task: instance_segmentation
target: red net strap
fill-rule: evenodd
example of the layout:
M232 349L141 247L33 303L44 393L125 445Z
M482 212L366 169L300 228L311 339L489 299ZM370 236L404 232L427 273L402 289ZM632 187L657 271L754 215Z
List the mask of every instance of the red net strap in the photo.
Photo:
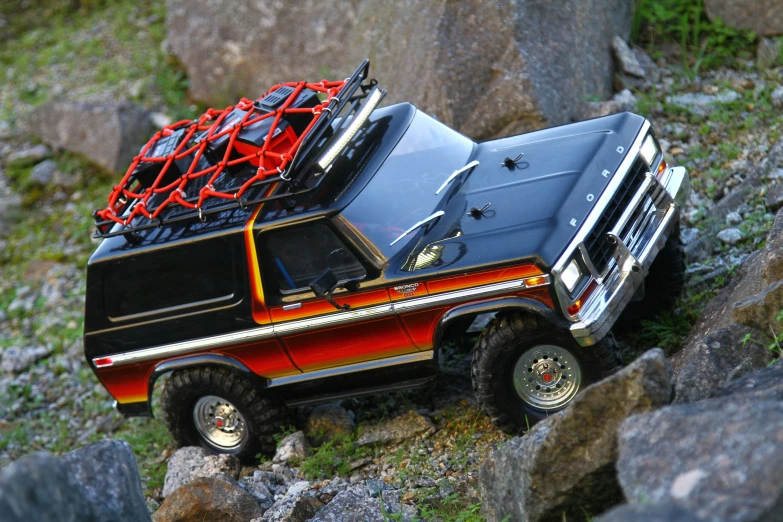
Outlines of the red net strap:
M174 203L192 209L200 209L207 198L238 199L255 183L273 175L283 174L307 135L320 118L322 113L345 85L345 81L330 81L324 80L318 83L296 82L282 83L274 87L258 100L283 87L293 87L293 91L281 106L270 112L258 115L254 110L254 101L243 98L235 105L221 110L209 109L196 120L185 120L166 126L149 140L134 159L119 184L114 187L108 199L108 206L96 213L100 218L128 226L139 215L155 220L169 204ZM284 115L298 113L313 113L313 118L295 142L284 152L267 150ZM244 128L270 118L274 119L263 144L255 153L231 159L237 137ZM256 174L245 181L237 191L230 193L215 190L214 183L226 168L261 158ZM152 184L139 190L132 190L133 174L141 162L164 163ZM228 135L229 141L221 161L203 170L195 170L209 144ZM147 156L159 140L185 128L185 135L173 152L163 156ZM304 89L308 89L325 95L325 99L313 108L288 108ZM185 158L195 154L187 171L176 180L164 186L160 186L174 161ZM189 181L209 175L208 180L199 191L198 201L194 203L185 200L185 190ZM238 123L220 131L226 117L235 109L247 112ZM150 212L147 208L148 202L154 194L168 193L168 197ZM138 200L129 214L123 218L118 215L129 200ZM195 135L206 131L206 135L195 144L188 146Z

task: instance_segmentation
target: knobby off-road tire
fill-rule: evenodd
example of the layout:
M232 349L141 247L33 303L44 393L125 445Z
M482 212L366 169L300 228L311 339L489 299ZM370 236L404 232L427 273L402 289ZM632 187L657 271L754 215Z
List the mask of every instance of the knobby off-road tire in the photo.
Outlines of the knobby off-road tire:
M678 221L662 250L658 253L645 280L645 294L641 300L630 302L618 319L614 328L618 331L637 327L644 319L652 319L672 306L684 288L685 281L686 259L685 249L680 236L680 226Z
M203 447L215 453L228 453L236 456L245 462L253 461L257 454L273 455L275 449L275 437L287 423L289 417L283 403L261 396L251 382L236 372L220 367L200 367L173 372L164 388L161 400L162 419L177 443L181 446L194 445Z
M472 366L472 384L478 402L494 424L509 434L519 434L535 423L566 407L576 393L588 385L614 372L622 366L618 345L611 333L594 346L580 347L568 331L553 326L534 315L519 313L512 313L496 317L480 336L474 351ZM546 384L541 380L547 373L550 377ZM536 391L536 384L542 384L542 389ZM515 382L515 375L524 377ZM555 388L559 382L563 386ZM546 365L550 369L542 370Z

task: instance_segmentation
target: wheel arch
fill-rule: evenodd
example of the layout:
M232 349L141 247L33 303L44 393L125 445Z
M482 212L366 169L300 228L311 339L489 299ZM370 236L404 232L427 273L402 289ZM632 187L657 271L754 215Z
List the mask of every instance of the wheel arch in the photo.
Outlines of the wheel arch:
M450 309L441 317L433 335L433 347L437 350L450 326L454 325L459 320L464 319L469 316L476 316L481 314L520 311L538 316L555 325L567 330L569 326L568 322L547 305L536 300L522 297L504 297L460 305Z
M155 384L159 378L165 374L180 370L210 366L215 367L224 367L233 370L257 384L259 388L266 387L266 380L254 373L239 361L231 357L219 354L210 353L208 354L200 354L164 361L155 366L150 375L148 381L148 394L147 407L149 416L153 418L152 396Z

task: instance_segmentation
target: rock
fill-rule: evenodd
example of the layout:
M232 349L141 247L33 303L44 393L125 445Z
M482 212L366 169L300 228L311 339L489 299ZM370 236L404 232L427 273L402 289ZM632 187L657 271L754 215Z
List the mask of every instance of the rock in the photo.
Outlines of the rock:
M70 476L80 484L83 496L92 506L98 520L104 522L149 521L150 517L146 504L140 476L135 457L131 448L125 441L105 440L70 452L63 455L60 460L65 466Z
M0 362L0 370L6 373L18 373L27 369L38 361L47 357L52 353L52 349L47 346L35 346L26 348L10 347L5 349L0 352L2 359Z
M152 112L150 115L150 120L152 124L155 128L161 129L173 123L172 117L160 112Z
M310 414L307 420L306 430L309 441L315 446L319 446L328 441L340 436L350 436L353 432L355 428L355 424L346 410L338 404L333 403L316 406Z
M639 78L645 78L645 71L639 63L635 55L624 39L616 35L612 41L612 48L613 54L619 66L618 68L620 72Z
M324 505L321 501L314 497L303 493L304 487L291 487L288 493L281 499L277 501L271 509L264 514L263 520L266 522L304 522L312 519L318 509Z
M274 463L285 463L298 461L308 456L311 452L311 448L307 439L303 431L299 430L283 438L278 445L278 447L273 459Z
M587 102L583 104L582 110L580 116L582 120L601 117L627 111L632 111L636 104L637 100L629 89L625 89L614 96L611 100L603 102Z
M239 477L240 465L239 460L234 456L225 454L213 455L201 447L190 446L178 449L170 457L167 464L167 470L161 495L164 499L181 486L198 478L211 477L224 473L235 479Z
M697 518L689 512L673 503L651 504L627 504L616 507L605 514L593 520L593 522L703 522L702 519Z
M719 104L733 102L741 97L736 91L727 90L717 94L692 93L688 93L680 95L668 96L666 102L673 105L688 109L696 115L705 116L715 110Z
M743 218L738 211L728 213L725 219L727 224L732 225L738 225L743 222Z
M59 171L57 163L53 160L49 159L37 164L32 170L30 176L30 180L42 186L49 185Z
M4 468L0 474L0 510L4 521L13 522L96 522L100 520L77 482L71 475L67 467L48 453L40 452L25 456Z
M168 46L186 67L193 97L214 105L235 102L238 96L258 97L278 81L319 80L324 76L344 79L366 56L373 58L371 73L389 93L387 103L409 101L457 130L475 138L503 135L570 122L579 111L583 99L610 96L613 80L611 43L614 36L629 39L633 4L624 0L598 0L590 5L577 0L554 3L529 0L495 2L487 0L464 3L407 0L393 5L381 0L364 0L287 3L219 0L196 4L183 0L167 0ZM276 27L298 27L282 38ZM550 35L558 34L556 45Z
M509 441L489 457L482 466L479 477L483 508L489 521L512 520L527 520L531 521L567 518L582 519L587 514L596 514L621 501L622 496L615 477L614 462L617 456L616 429L626 417L668 404L672 395L672 370L661 349L654 348L617 373L588 387L575 398L571 406L534 426L527 434Z
M263 471L255 471L252 476L244 477L239 480L239 485L249 493L250 493L262 509L270 509L274 503L274 494L270 491L268 478Z
M49 157L51 153L48 147L44 145L38 145L16 151L9 154L6 159L6 164L10 167L22 167L34 165Z
M771 95L771 102L774 107L778 108L783 107L783 84L774 89Z
M762 36L771 36L783 34L783 0L705 0L706 12L711 21L719 19L731 27L742 29L749 29Z
M358 446L373 445L377 444L381 445L398 443L420 435L428 435L434 433L435 427L431 420L413 411L410 411L403 415L375 426L369 427L362 432L357 441Z
M235 481L226 475L220 477L206 477L198 478L172 491L152 517L153 522L201 522L209 520L218 520L226 522L246 522L263 514L262 510L251 495L240 487Z
M695 228L683 228L681 232L681 239L684 245L687 245L691 243L699 237L699 230Z
M745 401L752 403L758 401L776 401L783 402L783 365L779 362L774 365L751 373L732 381L715 391L712 396L716 398L731 397L736 400Z
M783 471L783 403L767 401L753 402L752 407L745 403L724 399L710 399L694 404L678 405L631 417L622 424L619 431L619 458L617 462L618 479L629 503L652 505L663 503L675 503L700 519L730 521L776 520L783 506L783 483L779 480Z
M781 43L768 38L761 37L758 42L756 59L757 67L761 70L766 70L773 67L780 62L782 45Z
M80 154L109 171L120 173L124 173L134 157L151 136L153 130L147 112L137 105L130 103L112 103L98 104L67 102L52 102L36 109L28 118L27 125L33 133L52 146Z
M413 520L416 512L415 508L407 509L401 506L399 499L399 493L391 491L383 491L377 496L371 496L365 487L355 486L340 493L325 507L319 510L310 522L384 522L390 520ZM383 497L384 507L382 511L378 496Z
M744 237L742 233L739 229L735 228L727 228L718 232L717 237L722 243L730 245L734 245L742 241Z
M13 131L9 123L5 121L0 120L0 140L7 140L13 136Z
M765 197L765 205L769 210L773 212L777 212L783 205L783 183L777 183L769 188Z
M768 286L760 293L749 297L741 301L736 302L733 309L733 317L737 322L757 329L763 332L778 330L777 325L779 324L777 318L783 308L783 280Z

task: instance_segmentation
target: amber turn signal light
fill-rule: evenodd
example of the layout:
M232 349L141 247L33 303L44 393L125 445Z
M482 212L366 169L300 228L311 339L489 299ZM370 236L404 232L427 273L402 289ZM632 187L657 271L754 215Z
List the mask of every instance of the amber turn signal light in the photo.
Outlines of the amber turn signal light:
M597 283L592 280L585 290L573 304L567 308L567 313L572 316L576 315L581 309L584 303L589 297L595 289L597 287Z

